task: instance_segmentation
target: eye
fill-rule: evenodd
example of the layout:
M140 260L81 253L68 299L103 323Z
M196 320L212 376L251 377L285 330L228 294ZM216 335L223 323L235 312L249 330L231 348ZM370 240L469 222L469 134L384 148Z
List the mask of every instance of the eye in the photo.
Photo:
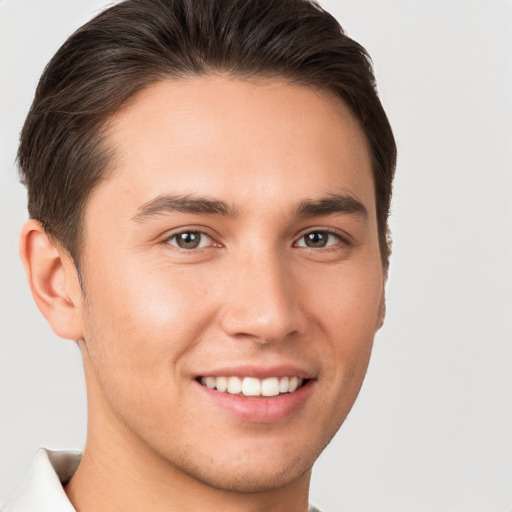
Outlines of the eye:
M299 247L318 248L322 248L329 247L335 245L341 241L341 237L334 233L328 231L322 230L315 230L317 231L312 231L304 235L297 241L295 245Z
M181 249L188 249L188 250L201 248L206 247L212 243L212 238L202 232L198 231L184 231L173 235L165 241L171 245L173 245Z

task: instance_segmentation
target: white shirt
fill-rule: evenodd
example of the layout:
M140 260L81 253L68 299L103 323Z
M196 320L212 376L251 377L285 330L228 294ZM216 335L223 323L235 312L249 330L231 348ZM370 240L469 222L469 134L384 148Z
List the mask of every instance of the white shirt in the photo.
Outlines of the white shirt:
M63 487L70 479L78 467L81 459L81 452L50 451L42 448L35 453L31 468L20 493L3 508L1 512L76 512L64 491Z
M78 467L81 459L81 452L52 451L42 448L36 452L29 474L20 493L3 508L1 512L76 512L65 492L63 486L67 484ZM308 512L319 512L316 508L310 507Z

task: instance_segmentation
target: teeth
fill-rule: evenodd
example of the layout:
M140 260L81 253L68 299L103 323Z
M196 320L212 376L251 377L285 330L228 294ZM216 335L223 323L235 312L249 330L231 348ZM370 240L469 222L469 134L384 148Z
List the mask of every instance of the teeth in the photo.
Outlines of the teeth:
M237 394L241 392L242 390L242 381L240 378L236 377L230 377L228 380L228 390L227 388L228 393L233 394Z
M213 389L216 387L216 378L212 377L206 377L205 382L206 386Z
M258 396L261 394L261 390L262 386L260 380L256 378L247 377L243 379L242 386L242 392L244 396Z
M219 378L215 378L216 383L214 387L219 391L225 392L228 388L228 379L225 377L217 377Z
M279 394L279 379L275 377L271 378L263 379L261 386L261 394L264 396L275 396Z
M290 393L294 391L303 384L304 379L295 376L291 377L281 377L283 378L272 377L261 380L257 378L251 377L240 378L235 376L227 377L210 377L201 377L201 384L211 389L215 389L222 392L227 392L231 394L241 394L245 396L266 396L264 397L276 396L282 393Z

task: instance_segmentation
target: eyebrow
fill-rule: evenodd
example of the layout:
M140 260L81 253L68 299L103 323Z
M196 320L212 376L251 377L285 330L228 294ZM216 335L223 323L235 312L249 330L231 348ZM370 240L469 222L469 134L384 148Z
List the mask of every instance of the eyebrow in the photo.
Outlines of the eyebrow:
M220 200L197 196L183 195L171 195L165 194L157 197L149 201L141 206L138 213L131 220L138 222L142 221L149 217L175 212L184 213L218 215L236 217L238 213L234 206Z
M366 218L368 217L368 211L362 202L349 195L339 194L332 194L327 197L314 200L302 201L296 209L296 215L299 217L307 217L324 216L342 214L354 214Z
M131 218L134 222L142 222L147 218L175 212L184 213L218 215L233 217L238 216L238 210L232 205L220 200L206 197L186 195L179 195L163 194L145 203L139 208L139 212ZM307 200L300 202L295 212L295 216L302 218L343 214L355 214L366 218L368 214L366 207L358 200L349 195L337 194L332 194L327 197L314 200Z

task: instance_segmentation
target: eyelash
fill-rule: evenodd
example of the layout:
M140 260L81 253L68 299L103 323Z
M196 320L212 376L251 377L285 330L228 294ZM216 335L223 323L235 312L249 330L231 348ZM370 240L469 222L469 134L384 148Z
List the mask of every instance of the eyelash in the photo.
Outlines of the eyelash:
M339 232L327 229L313 229L302 235L294 244L294 246L303 247L315 250L316 249L322 249L326 250L333 249L336 245L341 244L345 246L351 245L347 237L342 236ZM329 237L333 237L337 240L336 243L332 244L322 247L316 248L305 245L297 245L298 241L305 239L306 236L319 233L325 234Z
M299 237L293 245L295 247L302 247L315 250L321 249L328 250L341 243L343 246L351 246L350 240L346 236L342 236L339 232L327 229L312 229ZM165 239L164 243L171 245L184 252L190 252L195 250L208 249L210 245L203 246L201 247L202 240L205 236L210 242L214 242L214 239L205 232L198 230L191 229L178 232ZM333 237L337 239L336 243L327 245L322 247L312 247L305 245L298 245L298 241L305 239L306 236L319 233L327 235L329 237ZM173 240L177 240L177 237L185 235L198 235L201 237L198 246L189 248L181 247L176 243L172 243ZM220 247L220 243L216 245Z
M193 250L202 249L208 248L208 246L188 248L181 247L177 244L171 243L172 240L177 240L177 237L185 235L197 235L201 236L199 244L203 243L201 239L206 237L208 240L213 241L212 237L203 231L190 229L191 230L185 230L174 234L164 240L165 243L173 246L182 251L189 252Z

